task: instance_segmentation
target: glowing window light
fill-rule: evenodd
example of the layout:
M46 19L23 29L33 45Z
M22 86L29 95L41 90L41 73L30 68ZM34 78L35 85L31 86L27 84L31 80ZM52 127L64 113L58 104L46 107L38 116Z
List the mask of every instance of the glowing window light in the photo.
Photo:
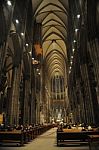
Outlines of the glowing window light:
M26 44L27 48L29 45L27 42Z
M79 19L80 18L80 14L77 14L77 18Z
M75 32L76 32L80 29L78 29L76 27Z
M7 2L8 6L11 6L11 4L12 6L11 1L8 0Z
M71 59L73 59L73 56L71 56Z
M24 36L24 33L22 31L21 35Z
M36 70L39 71L38 67Z
M72 41L75 43L76 43L76 40Z
M29 53L31 56L31 51Z
M15 22L18 24L19 24L19 20L17 18Z

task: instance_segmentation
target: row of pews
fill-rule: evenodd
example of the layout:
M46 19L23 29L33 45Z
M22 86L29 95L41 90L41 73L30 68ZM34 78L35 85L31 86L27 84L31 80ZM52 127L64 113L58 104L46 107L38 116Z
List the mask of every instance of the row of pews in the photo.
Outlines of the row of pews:
M7 130L3 131L0 131L0 145L3 145L5 143L16 143L18 145L22 146L27 143L34 139L38 136L42 134L51 128L52 128L52 125L43 125L41 126L32 127L29 129L19 130L15 129L11 131L5 131Z
M98 145L99 147L99 130L88 130L72 129L63 129L61 130L57 129L57 146L64 145L72 144L73 145L78 144L76 145L80 144L79 145L85 144L83 145L87 144L89 145L89 149L92 150L93 150L92 147L93 145L93 148L95 144L95 146Z

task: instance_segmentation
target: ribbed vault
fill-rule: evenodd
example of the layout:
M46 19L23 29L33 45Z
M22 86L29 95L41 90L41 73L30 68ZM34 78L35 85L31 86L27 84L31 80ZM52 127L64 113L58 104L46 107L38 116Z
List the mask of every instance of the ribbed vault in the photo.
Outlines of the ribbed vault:
M45 66L47 70L49 76L52 77L56 74L58 73L60 75L65 76L66 66L67 50L66 43L67 35L68 11L68 1L64 0L53 0L52 2L49 0L32 0L34 17L35 18L37 22L42 24L42 41L43 55L43 59L46 65Z

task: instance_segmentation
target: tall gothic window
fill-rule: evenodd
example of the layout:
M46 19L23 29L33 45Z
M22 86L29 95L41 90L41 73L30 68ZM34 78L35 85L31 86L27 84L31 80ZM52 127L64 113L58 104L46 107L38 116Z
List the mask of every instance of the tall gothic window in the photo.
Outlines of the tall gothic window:
M54 99L60 100L64 98L64 77L59 75L54 76L51 80L51 90L52 96L50 96Z

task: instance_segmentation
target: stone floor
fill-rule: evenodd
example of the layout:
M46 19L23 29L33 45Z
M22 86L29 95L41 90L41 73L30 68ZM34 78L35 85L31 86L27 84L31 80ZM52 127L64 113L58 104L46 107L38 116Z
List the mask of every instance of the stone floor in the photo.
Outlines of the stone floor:
M31 142L27 144L22 147L21 147L14 145L5 145L1 147L0 146L0 150L89 150L89 147L87 146L73 146L75 147L71 146L64 147L60 146L62 147L57 147L56 144L56 128L52 128L54 129L51 129L45 133L41 135L37 138L35 139Z

